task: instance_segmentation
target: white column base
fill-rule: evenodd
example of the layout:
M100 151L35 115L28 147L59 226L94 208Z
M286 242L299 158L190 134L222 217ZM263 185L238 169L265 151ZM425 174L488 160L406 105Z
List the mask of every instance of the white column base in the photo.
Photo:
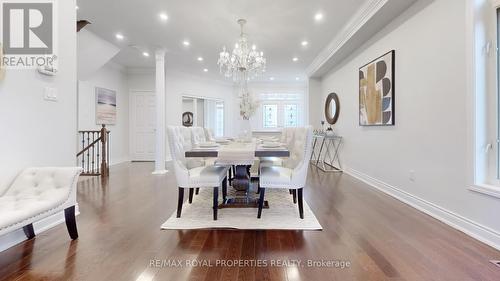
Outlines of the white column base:
M168 170L156 170L158 171L153 171L152 174L155 175L163 175L169 172Z

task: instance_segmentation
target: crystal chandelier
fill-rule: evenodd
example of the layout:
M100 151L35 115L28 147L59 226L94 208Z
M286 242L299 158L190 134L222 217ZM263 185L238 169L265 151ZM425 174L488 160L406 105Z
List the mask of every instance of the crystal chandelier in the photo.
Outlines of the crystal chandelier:
M230 54L224 45L223 51L220 54L218 64L220 68L220 72L227 77L233 77L234 82L235 81L245 82L265 72L266 60L262 51L258 52L255 45L252 45L249 49L247 37L243 30L246 20L241 18L237 21L241 28L240 37L233 50Z

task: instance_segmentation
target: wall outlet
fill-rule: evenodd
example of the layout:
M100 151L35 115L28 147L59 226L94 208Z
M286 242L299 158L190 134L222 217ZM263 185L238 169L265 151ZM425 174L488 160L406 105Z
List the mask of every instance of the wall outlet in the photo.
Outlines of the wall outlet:
M57 95L57 89L55 88L49 87L45 87L44 90L44 100L49 101L57 102L56 101L58 100Z
M414 182L416 181L415 172L414 170L410 170L409 173L409 180L413 182Z

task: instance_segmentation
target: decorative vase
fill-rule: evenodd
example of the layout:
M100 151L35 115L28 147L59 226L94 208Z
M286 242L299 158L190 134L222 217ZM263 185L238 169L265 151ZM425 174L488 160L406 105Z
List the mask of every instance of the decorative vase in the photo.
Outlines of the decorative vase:
M242 127L242 129L241 138L245 140L246 141L250 141L252 138L252 130L250 120L248 119L243 118Z

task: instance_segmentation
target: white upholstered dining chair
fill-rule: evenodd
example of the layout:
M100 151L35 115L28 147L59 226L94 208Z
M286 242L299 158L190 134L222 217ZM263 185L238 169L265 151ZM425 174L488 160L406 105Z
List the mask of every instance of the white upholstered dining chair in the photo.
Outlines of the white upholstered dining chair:
M191 128L192 136L192 141L193 145L195 145L206 142L207 140L205 132L205 129L202 127L193 127Z
M181 215L184 198L184 189L189 188L189 202L192 203L193 192L195 188L213 188L213 219L217 221L218 191L219 187L222 186L223 194L226 194L227 186L227 168L220 166L206 165L189 168L188 164L189 162L185 156L185 147L182 127L169 126L167 129L171 154L178 188L178 198L177 217L179 218Z
M312 126L308 127L290 129L291 138L288 147L290 153L290 157L284 161L282 166L260 166L260 172L259 187L260 193L258 213L257 217L261 218L263 204L264 202L265 190L269 188L290 189L298 191L298 199L299 215L302 220L304 218L303 209L303 188L305 187L309 164L309 160L312 153Z

